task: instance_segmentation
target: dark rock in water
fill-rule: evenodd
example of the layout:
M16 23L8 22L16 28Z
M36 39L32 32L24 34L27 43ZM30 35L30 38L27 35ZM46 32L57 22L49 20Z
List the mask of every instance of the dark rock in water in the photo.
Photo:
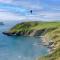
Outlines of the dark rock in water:
M15 35L20 36L20 35L19 31L18 33L15 33Z
M4 23L2 22L0 22L0 25L4 25Z
M15 34L8 32L3 32L4 35L11 36L15 35Z

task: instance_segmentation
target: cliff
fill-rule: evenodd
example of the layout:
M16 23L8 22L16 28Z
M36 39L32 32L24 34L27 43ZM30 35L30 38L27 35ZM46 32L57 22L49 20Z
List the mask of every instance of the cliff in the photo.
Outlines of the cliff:
M22 35L29 36L27 35L32 36L40 36L45 34L49 31L56 29L59 25L59 23L53 22L39 22L36 21L32 22L23 22L19 24L16 25L7 32L3 32L4 34L9 35L18 35L18 36Z
M46 56L43 57L39 57L38 60L60 60L60 57L59 56L60 56L60 47L59 46L60 46L60 22L40 22L39 21L37 22L37 21L33 21L33 22L23 22L14 26L14 27L9 30L8 32L3 32L3 34L8 35L8 36L20 36L20 35L23 35L23 36L38 36L39 38L40 36L45 36L43 37L43 40L45 40L44 42L48 42L48 45L50 45L47 47L52 48L52 50L53 52ZM50 46L50 47L49 46Z

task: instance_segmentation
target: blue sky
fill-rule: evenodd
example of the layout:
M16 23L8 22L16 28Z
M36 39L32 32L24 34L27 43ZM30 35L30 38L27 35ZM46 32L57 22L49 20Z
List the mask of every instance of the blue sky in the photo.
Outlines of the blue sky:
M47 21L51 21L55 20L56 22L56 20L60 21L60 0L0 0L0 20L4 21L9 20L34 20ZM31 15L30 10L34 11L33 12Z

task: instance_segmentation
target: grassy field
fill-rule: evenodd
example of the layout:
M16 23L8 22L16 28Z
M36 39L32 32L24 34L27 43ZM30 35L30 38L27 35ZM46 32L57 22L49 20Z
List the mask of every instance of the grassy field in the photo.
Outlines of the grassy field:
M34 21L36 22L25 22L18 24L12 28L11 28L10 32L25 32L33 30L39 30L44 29L48 31L43 35L48 37L49 35L50 39L51 40L55 43L53 43L55 48L53 53L50 54L46 56L40 57L39 56L38 60L60 60L60 22L40 22Z
M47 28L45 29L49 28L60 27L60 22L25 22L18 24L15 26L9 31L13 32L17 31L15 32L20 31L27 30L25 31L30 30L36 30L43 29Z

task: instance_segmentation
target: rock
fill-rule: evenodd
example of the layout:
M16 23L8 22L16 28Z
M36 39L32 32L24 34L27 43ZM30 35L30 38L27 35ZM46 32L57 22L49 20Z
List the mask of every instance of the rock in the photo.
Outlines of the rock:
M49 45L51 45L55 42L49 42Z
M8 32L3 32L4 35L11 36L15 35L15 34Z
M0 25L4 25L4 23L2 22L0 22Z

